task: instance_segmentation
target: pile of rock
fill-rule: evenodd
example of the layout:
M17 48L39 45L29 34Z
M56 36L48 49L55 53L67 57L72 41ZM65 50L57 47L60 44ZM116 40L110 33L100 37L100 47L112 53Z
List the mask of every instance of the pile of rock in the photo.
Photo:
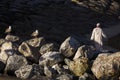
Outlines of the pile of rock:
M20 40L19 37L11 35L8 36L10 37L6 39L0 39L0 47L1 50L0 55L0 72L3 74L13 75L21 79L46 80L92 80L97 80L95 79L104 80L116 80L119 78L120 72L120 52L112 53L102 53L94 49L93 45L88 44L90 45L85 44L79 40L74 37L68 37L60 46L54 46L57 44L53 43L48 43L46 42L44 37L35 37L29 40L23 41L19 44L18 44Z

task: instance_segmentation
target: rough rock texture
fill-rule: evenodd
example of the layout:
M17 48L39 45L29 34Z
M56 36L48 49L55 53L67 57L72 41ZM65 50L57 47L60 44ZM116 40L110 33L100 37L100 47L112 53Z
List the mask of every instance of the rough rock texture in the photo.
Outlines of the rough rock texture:
M15 55L11 56L8 58L5 70L6 73L10 71L14 72L20 68L20 67L28 64L28 63L25 57L14 54Z
M98 56L93 63L92 69L91 67L93 73L98 79L109 80L116 77L117 77L117 79L120 74L119 70L120 72L120 52L117 52L112 54L108 53L100 54Z
M43 68L36 64L32 64L34 65L25 65L20 68L19 69L15 71L15 73L18 78L25 79L31 79L36 80L36 78L41 77L39 76L43 75L43 71L44 73Z
M65 75L61 75L56 78L56 80L73 80L73 76L69 74L63 74Z
M77 49L80 45L79 41L73 37L68 37L61 45L59 51L66 57L70 57L74 55Z
M0 62L1 61L6 64L7 60L9 56L14 54L15 53L13 49L13 45L12 42L4 42L1 46L0 58Z
M5 39L0 39L0 47L5 41Z
M69 68L71 71L72 72L77 76L81 76L87 71L88 67L88 59L83 57L81 58L79 58L73 61L69 60L70 59L65 59L65 63L69 66Z
M28 43L30 46L35 47L41 47L44 43L45 45L45 39L42 37L38 37L40 38L34 38L27 41L25 42Z
M42 66L45 64L51 66L52 66L57 63L64 61L64 58L60 52L48 52L44 54L40 57L39 61L39 65L43 65Z
M39 50L40 46L43 46L40 44L34 44L34 40L32 39L31 39L28 45L28 42L22 42L22 44L20 45L18 49L20 53L26 57L27 57L28 60L32 62L39 63L39 59L41 54L40 55ZM33 42L31 42L31 40L33 40ZM37 41L35 41L35 42L36 42ZM40 41L40 43L41 43L41 42ZM31 43L31 44L30 45L30 43ZM38 45L39 45L39 46L38 47Z
M9 41L14 42L19 40L19 37L17 36L10 35L6 35L5 40Z
M91 59L95 56L99 54L95 53L96 52L94 47L91 45L92 46L88 45L90 46L86 45L82 45L84 46L79 47L76 53L75 54L74 58L72 59L74 60L80 57L85 57L89 59Z
M22 54L26 57L33 57L32 51L31 50L29 46L26 42L22 42L22 43L19 47L18 49L21 54Z
M18 78L25 79L29 78L30 75L32 70L32 65L26 65L24 66L23 66L17 70L16 69L15 73Z
M120 11L119 12L120 8L120 1L118 0L71 0L74 2L78 3L80 5L91 9L101 13L114 14L115 14L119 15Z
M39 49L40 54L43 54L47 52L54 51L58 51L58 45L53 43L46 43L48 44L43 44L45 45L41 46L40 51Z

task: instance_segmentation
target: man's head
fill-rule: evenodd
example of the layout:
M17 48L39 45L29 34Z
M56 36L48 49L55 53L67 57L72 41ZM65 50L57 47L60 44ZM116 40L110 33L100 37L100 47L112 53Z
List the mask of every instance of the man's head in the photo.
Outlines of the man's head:
M96 27L100 27L100 23L98 23L97 22Z

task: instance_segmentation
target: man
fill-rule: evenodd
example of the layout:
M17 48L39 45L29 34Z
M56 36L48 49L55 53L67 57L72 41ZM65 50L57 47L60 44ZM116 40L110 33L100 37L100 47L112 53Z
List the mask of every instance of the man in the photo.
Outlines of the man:
M103 43L103 38L106 38L106 36L103 32L103 31L100 26L100 23L97 23L96 25L96 29L95 27L92 32L91 39L94 43L96 49L100 51L103 51L103 47L102 49Z

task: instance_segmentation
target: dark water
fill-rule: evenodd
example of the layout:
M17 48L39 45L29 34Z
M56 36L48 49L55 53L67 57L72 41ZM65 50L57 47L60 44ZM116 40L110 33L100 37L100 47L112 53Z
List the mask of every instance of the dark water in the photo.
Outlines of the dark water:
M110 46L119 50L120 50L120 34L117 35L109 39L108 44Z
M0 80L22 80L13 76L10 76L0 75Z

